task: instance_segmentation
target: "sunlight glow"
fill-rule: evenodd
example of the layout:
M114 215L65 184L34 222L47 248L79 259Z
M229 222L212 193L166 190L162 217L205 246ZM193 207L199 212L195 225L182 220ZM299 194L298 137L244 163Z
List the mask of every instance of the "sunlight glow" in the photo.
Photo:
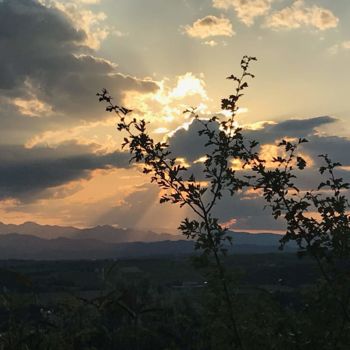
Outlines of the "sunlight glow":
M204 157L201 157L193 162L193 164L202 163L203 163L208 159L207 156L202 156Z
M196 78L193 74L189 72L182 76L178 77L177 84L177 85L173 90L170 95L171 98L173 98L177 99L182 98L186 96L192 96L198 94L205 100L209 99L205 90L205 82L201 79Z

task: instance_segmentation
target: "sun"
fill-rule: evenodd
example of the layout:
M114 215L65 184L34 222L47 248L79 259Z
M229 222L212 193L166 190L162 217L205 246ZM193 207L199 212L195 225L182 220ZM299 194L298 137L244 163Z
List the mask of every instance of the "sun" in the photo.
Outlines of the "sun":
M205 88L205 84L204 80L196 77L191 73L186 73L185 75L178 77L177 85L176 86L171 93L172 97L180 99L188 96L198 95L202 97L202 99L207 100L208 98Z

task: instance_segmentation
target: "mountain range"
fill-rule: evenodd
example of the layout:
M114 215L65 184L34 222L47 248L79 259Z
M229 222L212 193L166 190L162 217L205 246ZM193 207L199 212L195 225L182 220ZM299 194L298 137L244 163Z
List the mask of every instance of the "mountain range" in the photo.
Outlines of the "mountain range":
M27 222L20 225L6 224L0 223L0 259L25 259L48 260L103 259L171 255L187 255L194 252L194 241L184 240L182 236L156 232L131 229L123 229L106 225L83 229L68 227L41 225L31 222ZM233 245L228 249L233 252L242 254L278 252L280 235L269 233L254 234L239 232L229 232L233 239ZM290 246L287 251L294 250Z
M26 222L19 225L0 223L0 235L15 233L23 235L30 235L44 239L68 238L75 239L94 239L105 242L114 243L121 243L141 241L147 241L178 240L180 236L163 233L156 233L151 231L131 229L124 229L106 225L100 225L90 228L79 229L79 228L68 226L46 225L42 225L32 222Z

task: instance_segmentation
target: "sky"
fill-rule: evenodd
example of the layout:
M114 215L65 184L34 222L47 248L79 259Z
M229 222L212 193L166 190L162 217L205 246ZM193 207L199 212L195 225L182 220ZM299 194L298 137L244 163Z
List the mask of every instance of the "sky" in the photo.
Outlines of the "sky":
M256 76L242 100L237 120L248 136L261 142L263 152L273 155L275 141L285 137L305 137L310 141L303 151L310 165L300 179L303 189L314 188L319 164L317 154L326 153L344 165L338 172L346 179L350 178L350 104L348 95L350 90L350 2L346 0L74 0L0 0L0 221L7 223L37 222L43 224L71 225L84 227L102 224L175 232L182 218L190 214L187 210L159 203L159 191L138 169L129 163L129 155L120 148L122 137L116 130L116 117L105 112L95 95L103 88L107 88L116 102L134 110L135 115L150 121L150 132L157 139L167 138L176 154L194 167L205 152L197 135L198 125L181 112L190 106L196 106L199 114L206 117L220 113L220 99L231 93L232 85L224 78L239 71L240 58L246 54L256 56L258 60L251 69ZM243 192L232 198L225 197L216 209L216 216L236 230L261 231L281 230L283 224L272 219L259 195Z

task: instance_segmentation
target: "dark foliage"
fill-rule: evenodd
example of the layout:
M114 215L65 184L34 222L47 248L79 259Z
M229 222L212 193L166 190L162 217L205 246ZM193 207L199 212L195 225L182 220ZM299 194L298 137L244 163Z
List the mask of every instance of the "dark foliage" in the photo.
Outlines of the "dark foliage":
M246 140L235 122L235 116L238 110L238 102L243 95L243 90L248 87L247 78L255 78L249 71L249 64L257 58L244 56L241 62L242 73L240 77L232 75L227 78L235 83L235 93L222 100L221 108L230 112L230 116L226 118L213 117L208 120L202 120L195 114L195 110L189 111L202 125L199 135L206 138L208 150L204 164L203 175L206 180L204 186L193 174L187 175L190 169L178 163L176 158L172 156L167 142L155 142L147 132L146 121L127 118L132 111L111 103L112 99L106 90L99 94L100 100L108 103L107 111L117 113L119 117L118 130L126 132L123 147L128 147L132 156L131 161L144 163L144 173L150 173L153 181L164 191L160 202L170 202L182 206L189 205L198 219L184 219L179 228L186 237L194 240L197 249L203 252L200 261L202 266L210 267L209 261L214 261L213 269L208 268L207 272L211 278L211 285L215 287L214 319L221 320L219 328L224 329L222 337L224 343L230 348L244 349L249 344L248 340L242 341L242 335L253 330L244 327L244 322L238 318L242 311L238 312L239 306L232 291L232 280L225 270L222 260L226 252L227 232L212 215L212 209L227 190L232 196L238 191L248 187L261 191L276 220L283 215L287 224L287 231L281 241L281 248L288 241L295 241L299 247L298 256L309 255L317 262L322 278L317 290L317 296L323 295L321 312L334 314L334 308L341 316L336 318L322 343L322 348L337 348L348 341L350 288L349 279L349 204L343 192L350 187L340 178L336 178L334 171L340 164L332 162L327 155L321 156L326 163L319 170L322 175L328 173L328 178L318 186L317 191L302 192L295 184L295 169L302 171L308 166L302 156L297 154L298 147L308 141L301 138L294 143L283 139L278 146L283 149L282 155L273 159L275 167L271 169L255 150L259 142ZM291 332L295 348L314 346L317 338L303 337L303 332L296 326L296 332ZM238 176L231 166L232 160L238 160L243 170L248 167L253 171L253 175ZM310 214L317 212L319 217ZM252 339L253 333L247 338Z
M296 184L297 172L301 172L308 166L299 151L308 140L280 140L280 155L272 160L272 167L256 150L259 142L245 139L243 130L236 126L235 117L238 110L238 103L248 85L247 80L255 77L248 69L254 57L244 56L240 64L242 72L239 77L232 75L227 78L235 84L234 93L222 100L221 108L229 112L229 117L214 116L208 120L201 120L194 110L186 111L202 125L199 135L206 140L207 154L200 180L172 154L167 141L155 141L149 134L146 121L133 118L131 110L115 104L106 90L98 94L99 101L107 103L106 111L116 113L118 117L117 129L124 134L123 147L130 152L131 161L142 165L143 170L162 191L161 201L191 208L195 217L183 219L179 228L187 238L193 240L200 255L192 260L203 280L189 288L180 285L176 292L168 286L151 283L145 276L137 279L125 278L113 273L115 264L104 270L98 295L87 298L80 293L74 296L70 293L49 303L40 302L29 283L25 292L19 293L2 290L0 308L0 344L2 350L121 349L244 349L248 350L273 349L318 349L323 350L348 349L350 345L350 246L349 203L346 196L349 185L336 176L336 168L341 164L332 162L327 155L322 155L325 164L318 170L325 179L312 191L301 191ZM290 291L281 278L270 289L257 286L248 290L238 284L240 271L228 267L227 246L232 243L227 231L213 215L213 208L224 195L234 195L243 189L253 189L261 192L276 219L283 217L287 225L286 233L281 240L281 250L289 240L297 244L299 257L314 264L320 272L317 279L312 278L301 287ZM237 172L231 168L232 161L237 161L243 167Z

